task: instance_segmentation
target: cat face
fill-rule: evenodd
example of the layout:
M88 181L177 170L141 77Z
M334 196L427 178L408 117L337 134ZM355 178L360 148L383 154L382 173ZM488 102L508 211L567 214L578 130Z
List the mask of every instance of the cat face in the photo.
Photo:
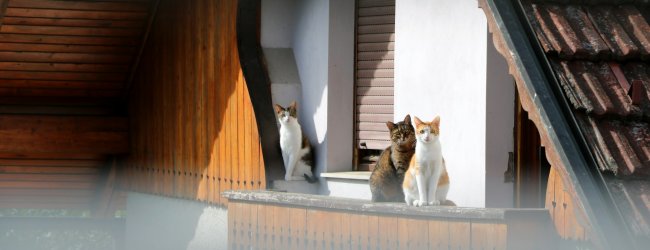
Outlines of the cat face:
M276 116L279 121L283 125L297 120L297 105L295 101L294 101L286 108L285 108L277 104L276 103L274 107L276 112Z
M436 116L431 122L422 122L418 117L414 117L415 128L416 134L417 141L427 144L438 140L440 131L439 129L440 121L440 117Z
M391 140L392 144L398 147L402 151L406 150L410 150L414 148L416 139L415 138L415 133L411 123L410 115L406 115L405 119L402 121L397 123L387 122L386 124L390 132Z

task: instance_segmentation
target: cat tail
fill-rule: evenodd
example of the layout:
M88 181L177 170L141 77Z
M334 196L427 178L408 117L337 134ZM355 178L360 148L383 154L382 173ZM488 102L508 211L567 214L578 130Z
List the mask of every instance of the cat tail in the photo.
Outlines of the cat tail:
M317 179L314 175L313 177L313 173L311 177L309 175L305 174L303 174L305 178L308 183L313 183L318 182L318 177Z

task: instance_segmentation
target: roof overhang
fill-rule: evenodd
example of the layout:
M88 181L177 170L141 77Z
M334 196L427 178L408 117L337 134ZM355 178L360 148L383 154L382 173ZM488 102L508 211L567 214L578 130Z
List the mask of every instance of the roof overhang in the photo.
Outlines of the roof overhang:
M616 246L626 248L633 242L622 223L619 213L613 202L601 175L591 157L584 139L577 136L582 133L575 124L575 119L565 104L560 102L564 99L558 87L551 83L556 81L554 74L544 63L546 59L539 47L536 39L531 39L531 30L521 10L520 2L516 0L479 0L480 7L484 10L496 48L507 59L510 74L516 79L516 85L520 94L522 106L529 114L530 118L539 130L542 143L546 148L546 154L549 161L561 174L573 199L579 202L575 205L584 213L584 223L589 229L595 244L607 249Z

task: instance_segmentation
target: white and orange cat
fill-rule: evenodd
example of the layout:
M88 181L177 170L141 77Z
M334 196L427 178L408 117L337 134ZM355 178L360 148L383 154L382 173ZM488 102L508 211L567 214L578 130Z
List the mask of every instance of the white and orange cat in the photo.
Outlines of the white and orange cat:
M319 180L314 175L314 162L312 149L308 139L303 132L297 118L297 105L294 100L287 109L277 104L275 106L276 115L280 124L280 145L286 171L285 180L307 180L310 184Z
M416 140L415 154L411 158L409 166L402 185L406 203L412 206L440 205L445 203L447 194L449 189L449 178L446 169L445 162L442 155L441 145L439 140L440 128L440 117L436 116L431 122L422 122L418 117L414 117Z

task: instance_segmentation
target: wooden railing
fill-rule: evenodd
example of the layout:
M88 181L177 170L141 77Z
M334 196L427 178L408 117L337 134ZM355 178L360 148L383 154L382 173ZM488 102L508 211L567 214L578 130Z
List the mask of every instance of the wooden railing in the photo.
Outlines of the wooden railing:
M553 249L557 242L547 209L516 209L470 208L434 206L417 208L406 206L400 203L371 203L366 201L313 195L264 191L229 191L224 193L224 197L228 198L228 243L230 249L507 249Z

